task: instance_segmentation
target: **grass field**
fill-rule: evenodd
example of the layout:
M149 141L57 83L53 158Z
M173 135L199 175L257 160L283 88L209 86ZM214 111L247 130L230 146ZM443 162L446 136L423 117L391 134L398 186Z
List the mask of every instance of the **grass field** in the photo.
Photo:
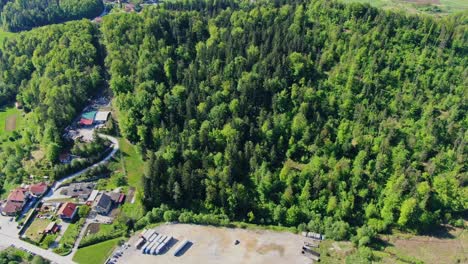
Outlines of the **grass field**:
M10 106L6 107L1 107L0 110L0 136L7 134L11 132L20 128L22 123L22 115L21 111L17 109L13 106Z
M468 10L468 1L464 0L340 0L340 1L348 3L354 2L367 3L374 6L383 8L388 9L405 10L411 13L416 13L437 14L441 15L453 13Z
M100 264L104 263L107 258L118 244L120 238L105 241L97 244L82 248L78 249L76 253L73 258L73 262L74 261L80 264Z
M7 37L11 37L15 35L15 33L3 31L4 30L0 29L0 44L3 43L4 39Z
M31 224L27 230L26 230L25 234L28 238L32 240L32 241L39 242L43 235L41 233L47 226L48 224L52 222L51 220L47 219L36 218Z
M468 263L468 256L465 251L468 246L468 231L460 228L451 228L447 230L442 229L436 234L431 236L427 235L415 235L400 233L389 235L380 235L381 243L374 243L373 246L374 263L436 263L440 264L459 263ZM346 259L357 251L352 242L340 242L329 240L325 240L320 244L321 263L348 263Z

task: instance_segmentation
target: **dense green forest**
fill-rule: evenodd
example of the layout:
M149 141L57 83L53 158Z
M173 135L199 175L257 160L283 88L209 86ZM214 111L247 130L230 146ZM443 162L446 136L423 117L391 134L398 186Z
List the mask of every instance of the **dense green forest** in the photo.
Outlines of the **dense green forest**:
M2 8L1 16L3 29L9 31L15 31L27 30L32 28L49 24L62 22L70 20L85 18L93 18L99 15L104 9L104 3L100 0L14 0L8 1L2 0L0 4Z
M123 135L137 145L147 164L144 180L144 205L149 209L165 204L175 209L185 208L197 212L227 215L231 219L263 224L294 226L325 233L335 239L348 238L356 226L359 244L367 244L374 234L394 228L423 231L436 224L460 219L468 207L467 178L468 118L467 114L468 18L467 13L442 19L393 13L358 4L346 5L331 1L315 1L283 3L216 1L185 1L144 9L143 14L117 14L105 17L101 30L107 51L106 65L111 76L110 83L120 115L119 122Z
M65 128L82 108L91 95L95 93L102 83L101 70L99 66L99 50L97 37L97 28L89 21L83 20L70 23L49 26L18 34L15 38L7 39L0 48L0 105L16 100L22 103L25 111L30 112L26 129L19 135L14 145L0 150L0 176L2 183L5 179L10 182L20 182L23 176L27 175L21 162L35 145L40 144L45 151L47 161L56 162L62 143L61 136Z

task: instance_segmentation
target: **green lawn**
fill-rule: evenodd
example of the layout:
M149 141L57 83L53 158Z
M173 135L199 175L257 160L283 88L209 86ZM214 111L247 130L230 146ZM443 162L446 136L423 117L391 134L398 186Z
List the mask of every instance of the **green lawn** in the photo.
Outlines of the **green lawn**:
M107 258L118 244L120 238L105 241L97 244L82 248L78 249L76 253L73 258L73 262L74 261L80 264L99 264L104 263Z
M38 242L39 242L43 235L41 234L48 225L48 224L52 222L51 220L47 219L36 218L31 224L28 228L25 233L26 236L33 241Z
M4 30L0 29L0 44L3 43L4 39L7 37L11 37L15 35L15 33L3 31Z
M13 144L19 135L12 134L15 131L19 132L23 127L25 122L23 112L10 105L11 106L1 106L0 109L0 147L5 147L5 146Z
M438 1L430 0L419 0L415 1L401 0L340 0L340 1L348 3L354 2L367 3L374 6L379 7L386 9L390 9L405 10L411 13L441 14L448 14L466 10L468 9L468 1L464 0L439 0L440 4L430 4ZM419 4L415 4L416 1Z
M139 154L137 152L136 148L126 140L120 137L119 141L121 153L124 161L125 170L127 175L129 187L130 186L137 188L137 190L141 188L142 182L141 182L144 171L144 163L141 159Z

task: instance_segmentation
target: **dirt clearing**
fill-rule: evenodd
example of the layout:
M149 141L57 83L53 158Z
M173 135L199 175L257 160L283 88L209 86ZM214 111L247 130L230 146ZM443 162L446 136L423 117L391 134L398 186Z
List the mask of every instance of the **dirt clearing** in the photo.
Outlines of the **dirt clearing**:
M11 132L9 131L14 131L16 128L17 115L15 114L16 115L9 116L6 118L5 127L5 131Z
M119 259L118 263L137 263L142 264L151 263L184 264L188 263L207 264L216 264L220 263L227 264L249 263L262 264L279 264L312 263L312 261L301 254L301 250L304 240L302 236L286 232L278 232L262 230L251 230L235 228L219 228L210 226L206 226L183 224L176 224L172 225L163 225L155 228L156 232L175 237L176 243L172 243L172 246L167 251L160 255L146 255L135 249L134 244L138 237L134 235L129 241L132 246L124 252L123 256ZM177 257L174 256L174 251L183 239L187 239L193 243L183 254ZM239 240L239 244L235 245L235 240Z

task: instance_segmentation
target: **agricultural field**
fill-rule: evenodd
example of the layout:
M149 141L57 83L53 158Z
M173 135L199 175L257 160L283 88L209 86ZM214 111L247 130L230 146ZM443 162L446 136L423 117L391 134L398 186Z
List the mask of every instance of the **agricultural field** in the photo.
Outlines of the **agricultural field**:
M408 10L411 13L420 13L433 14L444 15L458 12L463 11L468 9L468 1L464 0L342 0L340 1L349 3L354 2L367 3L374 6L379 7L386 9Z
M80 264L100 264L104 263L107 258L111 253L116 246L118 245L120 238L110 240L106 241L96 244L78 249L76 253L73 258L73 262L74 261Z

